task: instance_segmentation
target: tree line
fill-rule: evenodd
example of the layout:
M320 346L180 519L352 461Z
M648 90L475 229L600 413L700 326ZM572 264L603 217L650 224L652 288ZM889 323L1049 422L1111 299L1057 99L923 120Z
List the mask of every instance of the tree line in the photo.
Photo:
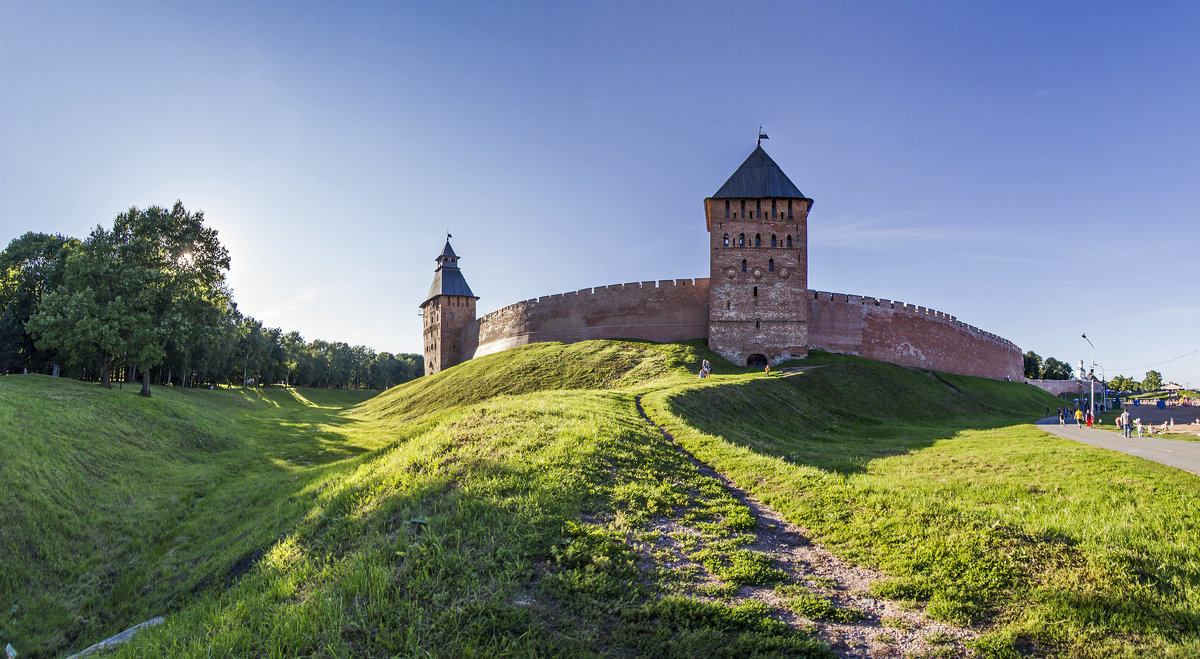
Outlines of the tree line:
M1024 354L1024 372L1026 378L1039 379L1069 380L1075 376L1069 364L1051 357L1044 360L1036 353L1029 351ZM1145 378L1141 381L1122 375L1114 376L1107 384L1109 388L1115 391L1152 391L1160 389L1163 385L1162 374L1152 369L1145 374Z
M151 383L191 387L280 383L308 387L384 389L420 376L424 369L422 355L377 353L371 348L321 340L306 341L299 333L268 327L238 310L225 279L231 261L215 230L204 225L203 212L190 212L178 201L171 207L132 208L118 215L111 228L96 226L85 240L31 232L13 240L0 255L0 370L65 375L111 387L113 377L129 382L140 376L143 395L149 396Z

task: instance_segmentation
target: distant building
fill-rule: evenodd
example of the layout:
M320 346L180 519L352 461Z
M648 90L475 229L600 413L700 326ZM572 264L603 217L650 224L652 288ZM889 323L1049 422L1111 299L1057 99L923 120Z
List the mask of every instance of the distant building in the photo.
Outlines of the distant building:
M737 365L770 365L805 356L810 348L860 355L897 364L1000 379L1022 380L1024 358L1014 343L964 323L942 312L885 299L815 291L807 289L807 225L813 199L806 197L759 145L713 196L704 200L705 223L710 236L710 278L637 282L586 289L518 302L476 319L476 299L457 265L457 258L447 238L427 297L423 304L426 374L431 374L478 356L533 342L620 338L664 341L704 338L711 349Z

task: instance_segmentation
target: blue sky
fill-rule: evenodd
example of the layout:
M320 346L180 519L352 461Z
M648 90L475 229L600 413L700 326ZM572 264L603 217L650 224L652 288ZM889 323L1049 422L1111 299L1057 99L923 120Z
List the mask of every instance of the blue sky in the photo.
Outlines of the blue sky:
M1200 161L1200 5L1193 3L629 3L611 2L345 3L0 2L0 240L32 230L82 236L128 207L182 202L204 212L234 257L229 278L241 310L275 327L394 352L421 350L418 312L447 229L483 313L529 297L619 282L708 276L702 205L750 152L760 123L770 136L766 149L815 205L810 220L810 287L894 299L939 309L1040 353L1073 362L1091 355L1080 334L1086 330L1106 371L1141 377L1146 367L1200 348L1200 229L1195 222ZM1155 367L1169 379L1200 386L1200 352Z

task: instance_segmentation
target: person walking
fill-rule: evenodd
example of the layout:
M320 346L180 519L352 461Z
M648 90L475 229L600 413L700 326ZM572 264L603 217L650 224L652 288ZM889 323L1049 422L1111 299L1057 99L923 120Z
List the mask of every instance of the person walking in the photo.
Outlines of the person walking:
M1094 416L1091 410L1089 410L1086 417L1086 424L1089 428L1093 427Z
M1058 414L1058 419L1061 426L1065 426L1065 410L1059 407Z
M1141 438L1142 436L1142 432L1143 428L1142 423L1140 417L1134 420L1134 422L1138 437Z
M1121 425L1122 433L1123 437L1130 438L1131 434L1130 427L1130 415L1128 410L1124 410L1122 414L1118 418Z
M1074 413L1074 417L1077 423L1077 427L1082 428L1083 414L1082 410L1077 408Z

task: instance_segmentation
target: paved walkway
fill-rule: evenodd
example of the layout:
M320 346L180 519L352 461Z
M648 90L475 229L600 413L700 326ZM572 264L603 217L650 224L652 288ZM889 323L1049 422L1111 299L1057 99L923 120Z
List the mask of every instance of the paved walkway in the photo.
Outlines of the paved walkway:
M1171 466L1200 475L1200 442L1185 441L1143 436L1125 439L1120 434L1104 430L1084 428L1077 428L1073 422L1063 426L1059 425L1057 417L1048 417L1036 423L1040 428L1058 436L1094 446L1125 453Z

